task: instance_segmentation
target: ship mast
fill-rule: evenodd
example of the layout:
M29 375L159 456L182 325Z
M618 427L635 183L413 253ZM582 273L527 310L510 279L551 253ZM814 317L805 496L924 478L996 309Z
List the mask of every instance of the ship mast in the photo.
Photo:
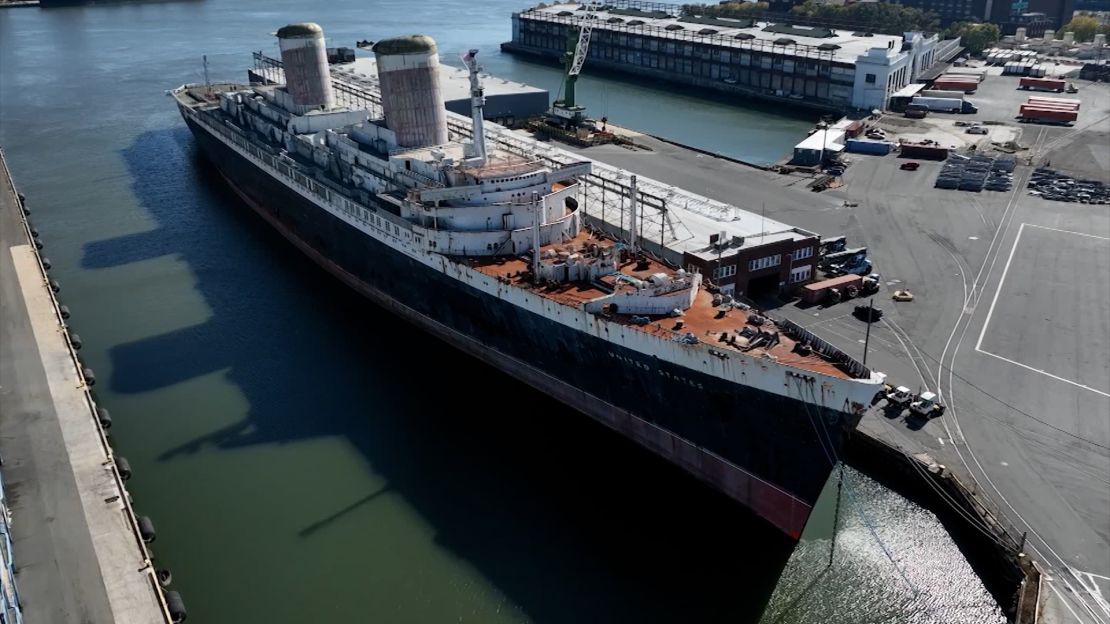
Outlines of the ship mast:
M471 100L472 132L473 138L474 158L480 166L485 165L488 161L485 142L483 110L485 104L484 91L479 74L480 69L476 59L477 49L470 49L462 59L469 71L469 76Z

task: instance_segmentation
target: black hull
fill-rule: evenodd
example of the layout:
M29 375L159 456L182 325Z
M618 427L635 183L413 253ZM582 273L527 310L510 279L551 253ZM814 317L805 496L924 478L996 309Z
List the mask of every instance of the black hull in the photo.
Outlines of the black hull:
M186 115L185 119L205 154L250 207L322 267L376 303L423 329L604 423L733 497L796 539L831 472L830 454L838 456L845 436L858 422L858 418L686 369L585 334L488 295L413 260L357 230L305 198L220 141ZM817 428L833 449L823 449Z

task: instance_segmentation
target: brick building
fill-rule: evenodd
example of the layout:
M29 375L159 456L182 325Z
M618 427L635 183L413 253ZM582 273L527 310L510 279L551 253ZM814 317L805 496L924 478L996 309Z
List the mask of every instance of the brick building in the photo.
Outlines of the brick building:
M684 265L687 270L700 273L727 293L751 299L788 292L815 278L819 247L819 236L796 227L782 230L744 237L736 236L729 238L720 234L712 235L703 248L684 251Z

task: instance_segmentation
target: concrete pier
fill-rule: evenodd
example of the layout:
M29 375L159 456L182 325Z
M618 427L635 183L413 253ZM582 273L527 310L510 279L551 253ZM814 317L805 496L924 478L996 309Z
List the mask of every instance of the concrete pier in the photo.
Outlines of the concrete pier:
M69 339L3 156L0 151L0 444L4 481L11 517L11 536L21 605L26 622L75 623L150 623L171 621L149 552L140 537L137 521L105 435L95 414L95 404Z

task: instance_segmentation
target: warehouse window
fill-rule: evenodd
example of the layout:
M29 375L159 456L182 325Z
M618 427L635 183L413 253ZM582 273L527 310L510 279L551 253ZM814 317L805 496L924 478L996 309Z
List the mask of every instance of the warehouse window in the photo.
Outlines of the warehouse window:
M734 276L736 273L736 264L730 264L714 269L713 274L713 279L716 280Z
M865 82L869 84L874 84L876 81L876 76L877 75L869 73L865 75Z
M813 253L813 247L804 247L806 248L795 249L792 255L793 260L796 261L811 257Z
M790 276L790 283L797 283L805 281L811 277L811 266L807 265L805 266L799 267L792 270Z
M749 261L749 272L752 272L779 265L781 262L781 254L778 254Z

